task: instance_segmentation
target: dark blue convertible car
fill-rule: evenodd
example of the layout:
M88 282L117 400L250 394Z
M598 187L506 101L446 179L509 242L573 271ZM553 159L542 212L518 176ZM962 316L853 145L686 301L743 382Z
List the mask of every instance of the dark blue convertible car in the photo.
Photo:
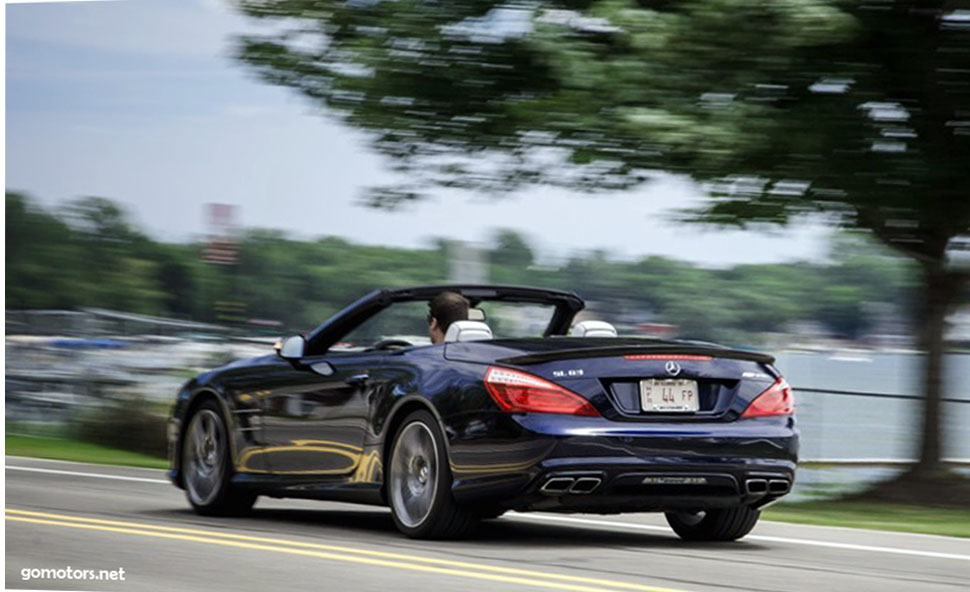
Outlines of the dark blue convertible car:
M573 293L533 288L494 286L430 286L373 291L338 313L309 334L285 339L276 353L223 366L192 379L179 391L170 424L171 478L199 514L234 515L250 509L259 495L348 501L389 506L399 529L411 537L436 538L466 536L481 519L495 518L507 510L592 513L663 512L677 535L690 540L735 540L752 530L761 508L789 492L794 479L798 444L792 389L773 366L772 356L700 342L620 337L608 322L581 319L584 302ZM428 303L444 290L461 294L470 305L467 318L450 324L441 344L428 341Z

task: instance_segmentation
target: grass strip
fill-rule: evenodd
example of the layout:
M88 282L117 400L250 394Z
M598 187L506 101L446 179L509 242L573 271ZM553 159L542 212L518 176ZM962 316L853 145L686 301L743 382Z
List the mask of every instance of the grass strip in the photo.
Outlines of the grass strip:
M169 468L167 460L139 453L111 448L89 443L66 439L7 434L5 438L5 454L9 455L114 465L161 469Z
M773 505L763 512L763 518L767 520L828 526L850 527L892 531L965 537L970 538L970 506L966 509L940 508L915 505L857 501L819 500L799 503L781 503Z

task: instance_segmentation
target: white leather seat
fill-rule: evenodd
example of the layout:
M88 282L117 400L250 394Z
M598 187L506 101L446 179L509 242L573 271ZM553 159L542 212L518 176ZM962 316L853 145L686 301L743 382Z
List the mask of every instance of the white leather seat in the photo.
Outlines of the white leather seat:
M608 322L593 320L587 320L576 324L572 328L569 335L573 337L617 337L617 332L614 326Z
M455 321L449 327L444 337L444 342L460 342L492 339L493 335L491 329L483 322L465 320L467 321Z

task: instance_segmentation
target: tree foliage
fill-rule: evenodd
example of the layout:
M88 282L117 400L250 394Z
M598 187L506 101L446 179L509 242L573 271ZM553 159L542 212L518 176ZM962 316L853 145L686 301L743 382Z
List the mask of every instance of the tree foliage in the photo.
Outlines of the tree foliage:
M639 184L657 170L680 171L707 182L719 198L708 205L703 219L720 223L782 222L797 214L823 212L842 224L866 228L914 255L939 261L949 238L970 230L970 207L962 162L970 161L969 94L962 90L970 60L970 31L961 26L951 5L942 1L850 2L835 0L774 0L766 2L634 0L546 1L519 4L479 0L367 2L327 0L243 0L239 7L249 15L279 23L268 35L243 37L239 56L270 82L291 86L356 127L371 131L375 147L419 179L417 188L376 194L387 200L434 184L504 190L538 182L599 191Z

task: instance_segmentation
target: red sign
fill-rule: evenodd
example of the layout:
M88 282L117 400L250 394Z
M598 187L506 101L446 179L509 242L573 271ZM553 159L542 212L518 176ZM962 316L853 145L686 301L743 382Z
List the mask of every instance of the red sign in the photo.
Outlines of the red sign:
M238 263L239 251L236 238L238 227L236 220L237 206L226 204L211 203L206 205L206 218L209 238L207 244L202 248L201 257L205 262L224 265L232 265Z

